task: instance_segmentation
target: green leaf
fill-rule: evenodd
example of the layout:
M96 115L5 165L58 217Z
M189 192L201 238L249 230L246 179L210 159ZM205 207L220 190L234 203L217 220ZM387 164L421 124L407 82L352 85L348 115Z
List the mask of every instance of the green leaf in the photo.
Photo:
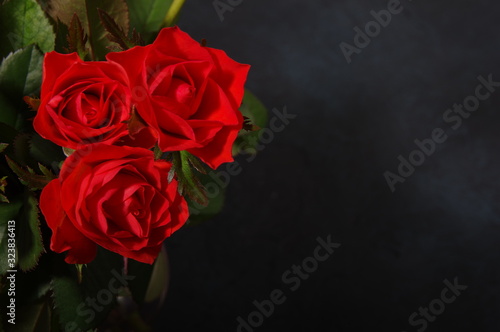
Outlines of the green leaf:
M0 93L0 122L4 123L12 127L16 127L16 125L18 118L18 113L7 98L5 97L3 93Z
M79 327L82 331L86 331L99 325L107 316L109 312L116 303L115 298L117 289L129 281L120 279L122 275L123 257L103 249L99 248L96 258L90 263L85 265L82 270L82 282L78 283L78 272L75 266L66 264L62 264L61 270L55 271L51 284L55 309L59 317L60 324L63 329L78 331ZM93 299L96 306L94 307L87 301ZM105 303L98 299L106 299ZM111 298L106 295L110 294Z
M0 122L0 142L10 144L12 144L16 136L19 134L18 131L11 126L7 124ZM10 145L9 147L4 152L10 149Z
M57 168L58 162L65 160L65 157L61 147L55 144L50 141L43 138L37 134L32 134L30 142L30 153L31 157L45 165L50 165L53 169Z
M63 23L59 20L56 21L52 23L54 24L56 36L55 45L55 51L61 53L68 53L69 48L70 48L68 40L69 31L69 27L65 24Z
M202 205L208 204L207 195L205 189L199 180L197 174L193 171L191 158L196 158L186 151L171 152L172 158L173 166L168 177L169 181L173 178L174 174L177 176L179 191L182 195L186 194L190 199Z
M37 95L40 89L42 76L43 55L33 44L25 48L12 53L4 59L0 65L0 106L3 108L0 116L0 122L13 129L17 130L30 129L24 127L32 127L27 120L34 117L35 113L29 110L28 106L25 102L23 97L27 95ZM3 136L3 129L0 129L0 136ZM9 141L2 139L2 142L9 143Z
M187 157L187 161L188 160L190 165L198 172L202 174L207 174L206 166L202 161L192 154L186 153Z
M24 133L17 135L13 143L15 160L20 164L24 166L29 165L29 156L30 158L29 149L29 145L30 135L25 133Z
M214 179L215 177L216 171L210 171L209 175L200 175L200 181L203 185L209 191L208 198L208 204L205 206L191 200L188 200L189 208L189 216L188 225L197 225L204 221L208 220L212 218L221 212L226 198L226 189L224 186L220 186ZM218 191L216 191L209 188L218 188Z
M0 191L3 193L5 193L6 187L8 184L7 180L8 176L3 176L5 177L0 178Z
M74 0L70 1L66 0L47 0L47 11L54 21L60 20L69 27L74 14L76 13L80 20L83 28L88 37L91 51L92 60L104 60L105 56L109 51L108 47L109 43L107 36L108 33L103 26L100 21L98 13L98 8L109 14L124 31L128 31L129 27L128 8L125 0Z
M13 0L9 1L4 1L0 8L0 31L3 31L0 35L0 57L4 57L9 53L32 44L36 44L44 52L48 52L54 50L55 36L52 26L39 5L35 0Z
M165 294L168 288L170 275L169 270L168 256L164 245L153 265L143 263L133 260L129 260L128 264L129 275L135 276L134 280L130 282L129 287L134 301L138 304L145 316L146 321L153 317L148 317L148 313L153 314L157 311L159 305L164 300Z
M0 91L9 96L13 100L22 102L22 98L27 95L34 95L38 94L41 86L42 73L43 55L35 46L31 45L23 49L10 54L3 61L0 66Z
M163 247L155 262L149 283L146 292L144 299L144 303L153 303L155 302L160 305L164 301L169 284L170 277L168 256L164 247Z
M18 213L22 205L22 200L15 200L14 202L6 204L0 204L0 225L6 224L7 221L12 219L17 216Z
M154 38L160 29L165 18L174 0L126 0L130 11L130 24L131 28L135 28L149 43Z
M5 150L9 145L8 143L0 143L0 153L4 152Z
M257 153L255 148L258 143L260 130L267 125L268 117L268 112L266 108L256 96L247 89L246 89L240 110L243 116L249 119L252 124L260 128L259 130L253 131L248 131L244 130L240 131L238 137L233 146L233 155L236 155L245 150Z
M88 52L86 45L88 37L85 33L80 20L76 13L72 17L68 31L68 35L67 39L68 43L68 53L77 52L79 56L82 60L87 56Z
M17 134L4 151L4 153L16 162L17 166L13 165L18 176L24 180L29 182L30 179L36 181L42 181L42 183L36 183L34 187L45 184L43 178L37 178L31 179L31 177L34 173L22 168L21 166L28 166L34 169L39 168L48 180L53 178L53 173L45 166L49 166L53 171L57 171L60 162L65 159L62 148L53 143L44 139L35 133L28 134L26 133ZM0 132L2 129L0 125Z
M240 110L243 116L247 117L251 120L253 124L258 126L262 128L267 125L268 117L268 112L266 108L258 98L251 92L247 89L245 89L245 92Z
M102 10L98 9L99 16L102 24L108 32L107 36L110 41L116 43L120 46L122 50L126 50L131 48L135 46L134 42L127 37L127 33L116 23L112 17Z
M29 171L31 169L25 169L11 159L7 155L6 157L7 163L11 169L18 177L22 184L26 186L32 190L40 190L44 188L51 180L45 176L39 175Z
M22 210L19 217L19 221L16 220L16 243L18 251L18 263L21 270L26 271L33 269L37 264L40 256L44 251L42 237L40 229L38 203L36 198L30 193L26 193Z
M54 305L54 309L58 315L60 324L63 330L67 329L69 330L78 331L77 327L85 331L91 327L85 321L86 316L78 315L76 311L79 307L81 303L84 303L84 293L77 281L76 280L76 276L69 274L53 276L51 283L51 287Z
M8 204L0 204L0 216L1 220L0 227L0 235L1 241L0 252L3 256L1 257L7 257L7 228L9 220L15 220L15 225L14 229L16 252L16 260L17 264L21 270L25 271L33 269L37 264L40 256L44 251L38 216L39 216L37 201L31 193L25 191L24 198L19 198ZM0 274L5 273L8 268L6 259L0 260Z
M39 165L38 163L39 168L43 174L46 178L52 180L57 178L57 176L55 176L53 172L43 165L39 163Z

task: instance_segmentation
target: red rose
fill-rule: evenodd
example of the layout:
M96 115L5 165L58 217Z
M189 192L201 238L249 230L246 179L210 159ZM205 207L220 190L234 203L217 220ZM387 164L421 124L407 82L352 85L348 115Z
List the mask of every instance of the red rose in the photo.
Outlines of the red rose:
M54 52L50 52L45 55L43 67L43 78L41 90L41 103L34 121L34 128L43 137L61 146L76 149L81 145L99 142L113 143L121 137L128 134L126 122L130 117L130 93L127 76L123 69L115 63L103 62L83 62L76 53L65 55Z
M214 169L222 163L233 161L231 150L235 139L242 127L243 119L239 109L244 93L244 84L250 66L235 62L222 51L202 46L179 28L164 28L153 44L107 55L109 61L118 63L127 71L131 84L133 101L140 117L153 132L162 151L172 151L185 150L197 156Z
M40 199L40 208L53 233L50 248L57 253L68 251L66 263L89 263L95 256L98 245L123 256L147 263L153 263L159 252L163 241L184 224L188 217L187 203L178 193L176 180L167 183L167 177L171 164L164 161L154 161L153 152L142 148L124 147L103 144L94 144L90 153L78 149L64 162L59 178L52 181L43 189Z

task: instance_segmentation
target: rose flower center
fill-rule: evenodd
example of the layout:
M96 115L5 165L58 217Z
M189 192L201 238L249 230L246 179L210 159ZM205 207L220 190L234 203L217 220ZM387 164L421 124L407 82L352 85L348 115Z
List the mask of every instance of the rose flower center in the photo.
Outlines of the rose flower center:
M195 91L196 91L194 87L182 80L178 79L173 79L169 91L169 97L173 99L182 104L189 104L194 97Z
M137 209L132 212L132 213L135 217L139 219L144 217L146 213L144 209Z

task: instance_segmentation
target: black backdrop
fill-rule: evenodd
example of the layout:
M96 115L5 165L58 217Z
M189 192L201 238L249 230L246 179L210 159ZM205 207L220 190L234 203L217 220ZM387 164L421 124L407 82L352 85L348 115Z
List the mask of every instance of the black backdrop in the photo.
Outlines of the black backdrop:
M283 290L286 301L274 307L274 312L259 325L259 315L253 315L255 328L240 328L246 331L500 331L499 299L500 263L499 155L500 90L492 93L461 123L442 120L448 109L474 95L481 76L500 82L500 3L493 1L431 0L401 0L402 10L377 35L373 25L371 43L353 54L348 65L339 45L344 42L354 45L355 27L363 28L374 18L370 12L388 9L388 1L365 1L233 0L234 10L225 12L222 22L210 0L188 0L178 25L198 40L206 37L209 46L226 50L233 59L253 65L247 85L270 108L296 115L251 163L241 157L242 174L232 177L223 213L202 225L184 228L166 241L171 262L171 283L166 302L156 322L157 331L238 331L238 316L247 321L256 301L265 303L274 289ZM442 128L447 138L401 183L396 183L392 193L384 176L386 170L398 174L399 156L419 158L415 141L429 139L436 128ZM329 234L332 241L341 244L328 259L317 264L307 259L310 274L294 292L281 276L294 265L314 255L318 236L326 240ZM427 323L409 324L409 316L432 304ZM455 297L446 289L445 279L468 287Z

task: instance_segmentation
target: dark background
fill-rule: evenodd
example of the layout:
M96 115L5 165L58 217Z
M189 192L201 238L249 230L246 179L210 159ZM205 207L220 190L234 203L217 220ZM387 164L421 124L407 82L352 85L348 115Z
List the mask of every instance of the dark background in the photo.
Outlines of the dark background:
M500 82L500 3L493 1L447 1L401 0L404 9L348 64L339 48L341 42L353 43L355 25L362 29L373 18L369 11L387 9L387 1L352 1L244 0L220 20L210 0L188 0L178 25L198 40L206 37L209 46L224 49L234 60L253 65L247 85L269 108L286 109L297 116L251 163L240 157L243 172L231 179L224 213L198 226L185 227L166 242L171 262L171 282L167 299L155 325L157 331L237 331L237 316L245 318L256 309L251 302L266 300L273 289L283 289L287 298L256 331L417 331L407 320L411 314L440 296L445 278L468 286L425 331L500 331L500 291L499 126L500 88L454 131L442 119L446 110L475 92L479 74ZM383 176L385 171L397 172L399 154L407 157L416 147L414 140L429 138L434 128L444 128L449 138L392 193ZM294 293L282 282L282 273L313 254L317 237L329 236L341 245Z

